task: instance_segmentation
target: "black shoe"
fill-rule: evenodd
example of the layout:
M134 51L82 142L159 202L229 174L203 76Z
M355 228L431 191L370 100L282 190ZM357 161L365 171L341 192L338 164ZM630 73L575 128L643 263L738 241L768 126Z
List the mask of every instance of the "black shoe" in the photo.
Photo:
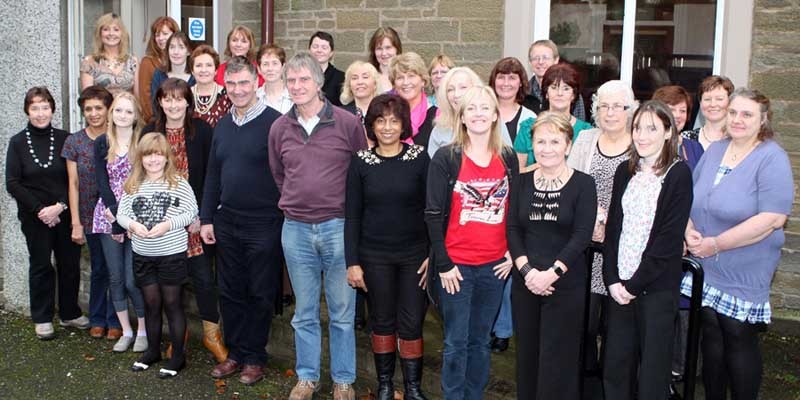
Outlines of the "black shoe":
M165 379L172 378L178 375L178 374L185 366L185 358L178 363L175 359L170 359L170 360L165 367L160 369L157 376L161 379ZM177 365L173 365L174 361Z
M136 372L141 372L147 370L151 366L156 363L162 360L160 354L150 354L146 353L136 361L130 369L131 371Z
M492 341L491 346L491 350L496 353L501 353L507 350L509 346L509 338L503 338L495 337Z
M396 353L392 352L393 353L374 353L374 357L378 382L378 388L375 400L393 400L394 396L393 375L394 377L395 367Z
M401 358L401 365L404 377L404 390L405 390L403 398L406 400L427 400L427 399L421 390L422 368L423 366L422 361L422 357L418 358L412 359Z

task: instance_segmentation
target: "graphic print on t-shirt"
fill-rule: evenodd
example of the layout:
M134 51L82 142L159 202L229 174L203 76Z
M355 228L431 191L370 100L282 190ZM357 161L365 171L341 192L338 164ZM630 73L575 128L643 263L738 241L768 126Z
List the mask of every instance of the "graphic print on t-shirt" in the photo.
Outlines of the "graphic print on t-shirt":
M172 197L168 192L154 192L150 198L141 195L134 198L131 206L137 221L145 226L149 230L157 224L163 221L168 209L172 205L179 208L180 203L180 199L176 197Z
M489 224L501 224L504 220L505 204L509 188L507 176L500 180L492 179L491 180L479 179L470 180L469 182L457 181L453 191L459 193L461 200L461 209L459 217L459 224L464 225L468 222L479 222Z

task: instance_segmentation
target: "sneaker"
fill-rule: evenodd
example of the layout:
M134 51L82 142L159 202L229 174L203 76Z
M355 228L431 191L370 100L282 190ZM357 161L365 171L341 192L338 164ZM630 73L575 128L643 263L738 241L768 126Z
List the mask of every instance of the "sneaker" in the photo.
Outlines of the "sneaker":
M342 383L334 383L333 394L333 400L355 400L355 391L352 384Z
M133 345L132 351L137 353L146 351L148 348L148 344L147 337L145 336L138 336L138 334Z
M298 382L292 390L289 397L289 400L311 400L314 394L319 391L320 387L319 382L306 380L299 380Z
M113 351L116 352L126 352L131 345L133 344L134 340L135 339L131 336L122 336L113 347Z
M41 340L50 340L55 338L55 333L54 329L53 324L48 322L49 323L35 323L35 332L37 337Z
M59 323L61 327L70 327L79 329L84 330L90 328L90 323L89 319L85 316L82 315L77 318L69 320L61 320Z

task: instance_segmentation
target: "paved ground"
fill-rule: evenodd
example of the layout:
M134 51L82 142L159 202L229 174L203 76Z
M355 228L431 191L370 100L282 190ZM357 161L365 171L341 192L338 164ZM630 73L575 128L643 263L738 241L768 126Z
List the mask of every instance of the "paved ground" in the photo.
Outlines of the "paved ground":
M267 379L253 387L245 387L235 379L215 381L207 375L213 365L209 355L201 346L196 335L190 341L187 368L176 378L169 380L158 380L156 370L134 373L127 370L138 356L133 353L111 353L112 341L91 339L84 331L57 329L58 339L46 342L38 341L33 334L32 325L28 319L0 310L0 399L232 399L286 399L295 381L290 361L270 360ZM763 338L766 367L761 398L767 400L800 400L800 337L767 333ZM360 400L369 398L368 383L357 385ZM324 387L318 399L330 398L330 387ZM493 369L494 373L502 372L501 368Z

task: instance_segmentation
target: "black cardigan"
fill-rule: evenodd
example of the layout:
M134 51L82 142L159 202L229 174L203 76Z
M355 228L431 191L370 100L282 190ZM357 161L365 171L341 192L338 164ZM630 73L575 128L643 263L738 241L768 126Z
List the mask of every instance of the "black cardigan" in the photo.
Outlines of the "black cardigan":
M191 138L187 133L185 139L188 162L188 182L192 188L198 203L198 208L200 207L203 195L204 184L209 154L213 137L213 128L201 119L196 118L192 118L193 128L194 132ZM154 123L145 126L142 132L142 136L147 133L153 132L157 130Z
M682 260L684 236L693 200L692 172L685 162L679 161L674 164L663 178L663 185L659 195L653 225L638 269L628 281L621 281L618 272L618 249L624 215L621 203L623 195L632 176L629 170L629 162L624 162L618 166L614 178L611 201L606 230L603 273L605 286L621 282L629 293L636 296L648 291L678 290L679 284L682 274Z
M426 117L423 123L419 127L417 135L413 137L414 143L427 148L433 127L433 121L435 120L438 109L436 106L432 106L427 109L426 113Z
M328 100L335 106L341 106L340 97L345 77L343 72L337 69L334 65L329 63L327 68L324 72L324 83L322 87L322 91Z

